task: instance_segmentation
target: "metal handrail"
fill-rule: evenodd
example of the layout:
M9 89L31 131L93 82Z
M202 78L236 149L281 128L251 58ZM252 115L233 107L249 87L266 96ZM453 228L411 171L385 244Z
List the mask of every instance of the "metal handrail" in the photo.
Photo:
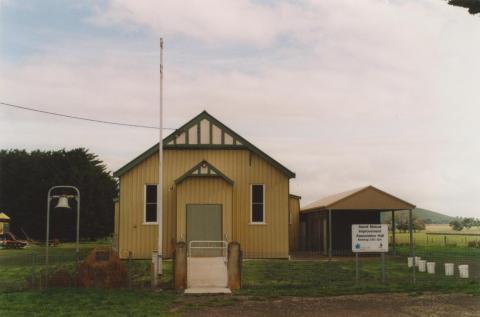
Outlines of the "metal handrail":
M227 257L227 251L226 253L227 247L228 245L226 241L218 240L193 240L189 242L188 247L188 256L192 257L191 253L191 249L218 249L222 250L222 257ZM193 245L198 243L199 244L203 243L210 244L220 244L217 246L195 246Z

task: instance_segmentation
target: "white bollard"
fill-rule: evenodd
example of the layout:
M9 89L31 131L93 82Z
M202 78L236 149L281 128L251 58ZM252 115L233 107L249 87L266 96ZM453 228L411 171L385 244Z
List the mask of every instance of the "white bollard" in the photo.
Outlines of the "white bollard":
M411 268L413 265L413 257L408 257L408 262L407 263L409 268Z
M445 275L448 276L453 276L454 274L454 264L452 263L445 263Z
M419 272L426 272L426 265L427 261L425 260L420 260L418 264Z
M435 274L435 262L427 262L427 272L430 274Z
M458 266L460 278L469 278L469 266L467 265L460 265Z

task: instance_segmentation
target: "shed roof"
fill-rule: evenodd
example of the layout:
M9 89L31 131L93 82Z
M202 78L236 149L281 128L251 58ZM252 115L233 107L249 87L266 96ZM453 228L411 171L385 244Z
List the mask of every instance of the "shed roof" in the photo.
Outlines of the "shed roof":
M329 209L334 210L404 210L416 208L414 205L390 194L370 185L339 193L328 196L314 202L302 208L301 212L306 213Z

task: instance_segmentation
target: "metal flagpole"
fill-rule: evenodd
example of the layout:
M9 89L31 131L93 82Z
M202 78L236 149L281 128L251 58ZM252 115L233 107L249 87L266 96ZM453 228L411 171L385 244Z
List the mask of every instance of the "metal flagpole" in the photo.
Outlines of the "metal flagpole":
M157 189L157 211L158 233L158 247L157 270L158 268L157 276L163 273L162 263L163 251L163 184L163 38L160 38L160 65L159 69L160 81L159 112L159 156L158 177L159 177Z

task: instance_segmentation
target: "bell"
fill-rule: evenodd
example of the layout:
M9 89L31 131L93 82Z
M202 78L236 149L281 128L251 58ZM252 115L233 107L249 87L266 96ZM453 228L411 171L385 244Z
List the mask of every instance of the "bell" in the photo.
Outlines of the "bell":
M67 196L61 196L60 198L59 196L58 202L55 208L70 208Z

